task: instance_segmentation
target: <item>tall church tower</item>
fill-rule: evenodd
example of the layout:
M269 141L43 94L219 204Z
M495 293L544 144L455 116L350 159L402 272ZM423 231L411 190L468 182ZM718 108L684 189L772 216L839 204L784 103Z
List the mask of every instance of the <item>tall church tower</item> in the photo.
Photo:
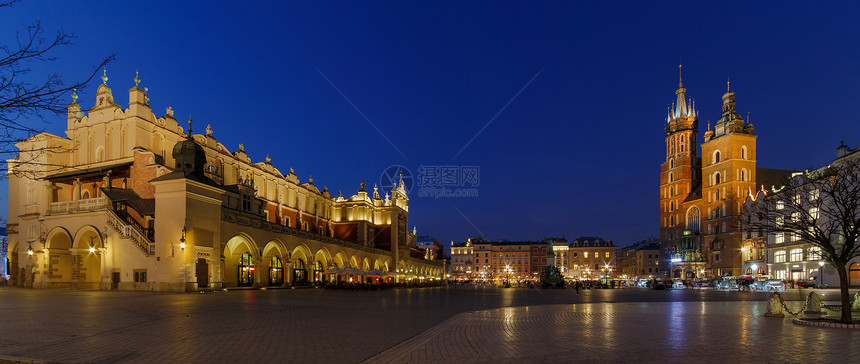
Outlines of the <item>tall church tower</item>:
M708 128L704 135L704 141L702 145L702 210L703 250L712 276L741 274L742 260L740 248L742 238L738 221L745 196L756 187L756 138L753 125L743 120L735 109L735 95L727 85L727 91L722 97L722 115L715 125L713 131Z
M667 115L665 127L666 157L660 168L660 236L662 251L667 255L679 250L682 237L686 227L685 211L682 207L685 201L698 198L701 184L701 160L697 154L698 150L697 139L698 115L693 103L685 97L686 90L683 86L679 64L679 87L676 91L676 100Z

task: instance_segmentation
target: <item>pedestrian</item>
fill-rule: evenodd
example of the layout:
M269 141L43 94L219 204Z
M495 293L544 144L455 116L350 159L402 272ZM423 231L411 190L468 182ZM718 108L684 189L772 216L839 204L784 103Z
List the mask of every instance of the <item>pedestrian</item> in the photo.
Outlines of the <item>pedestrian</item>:
M580 292L580 283L581 285L580 281L576 281L574 285L576 290L576 294L579 294Z

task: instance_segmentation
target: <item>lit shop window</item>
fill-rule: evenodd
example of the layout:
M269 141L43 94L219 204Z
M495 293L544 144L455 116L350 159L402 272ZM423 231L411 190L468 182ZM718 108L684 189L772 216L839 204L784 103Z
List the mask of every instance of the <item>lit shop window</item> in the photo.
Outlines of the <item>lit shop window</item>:
M777 263L784 263L786 260L786 252L784 251L776 251L774 254L774 262Z

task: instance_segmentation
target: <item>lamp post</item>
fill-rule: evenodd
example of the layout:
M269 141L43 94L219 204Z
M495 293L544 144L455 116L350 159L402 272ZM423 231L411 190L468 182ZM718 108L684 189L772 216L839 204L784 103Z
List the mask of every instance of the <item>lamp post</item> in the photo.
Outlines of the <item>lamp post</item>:
M824 288L825 286L823 280L823 271L824 261L822 260L823 261L819 261L819 288Z

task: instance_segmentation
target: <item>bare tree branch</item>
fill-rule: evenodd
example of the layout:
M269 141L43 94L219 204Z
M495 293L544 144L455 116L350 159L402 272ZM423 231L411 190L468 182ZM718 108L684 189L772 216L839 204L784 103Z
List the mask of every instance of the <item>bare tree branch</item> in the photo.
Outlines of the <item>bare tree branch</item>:
M53 73L40 77L32 77L30 66L35 63L50 62L57 59L51 54L60 47L71 45L75 35L60 30L50 37L45 37L45 31L40 22L38 21L26 27L25 33L16 33L15 44L0 44L0 155L4 155L5 159L9 158L17 149L14 144L44 131L44 122L34 122L34 119L42 119L67 113L65 99L74 89L83 90L96 75L99 69L115 59L115 53L101 59L86 78L67 84L59 74ZM11 6L18 0L0 0L0 8ZM36 158L20 158L18 164L27 163L36 163ZM20 157L27 155L34 156L33 151L21 151Z
M807 243L821 250L821 257L836 269L840 279L843 311L842 321L847 323L851 321L850 300L848 293L849 282L846 268L851 260L860 256L860 177L860 156L839 161L820 169L791 177L780 191L748 203L744 208L743 225L745 231L750 232L757 231L771 234L775 237L769 247L774 248L796 241Z

